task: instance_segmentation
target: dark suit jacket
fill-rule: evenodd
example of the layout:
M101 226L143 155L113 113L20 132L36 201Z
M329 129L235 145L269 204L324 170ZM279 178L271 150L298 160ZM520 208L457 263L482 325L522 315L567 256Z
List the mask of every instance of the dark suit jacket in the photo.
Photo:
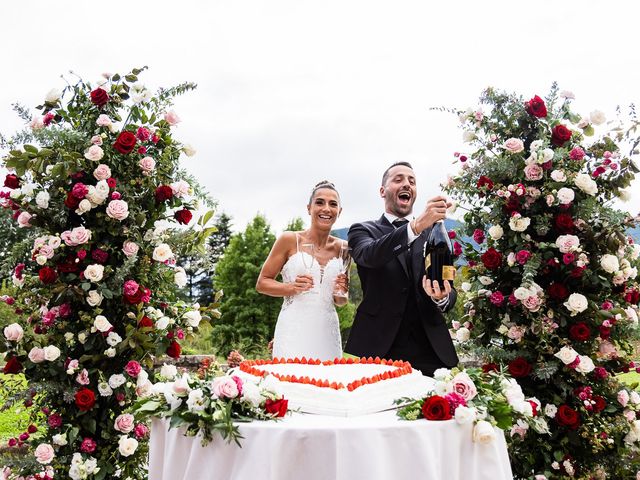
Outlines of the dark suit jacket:
M348 233L348 241L353 259L357 265L363 291L363 299L358 308L345 349L348 353L359 356L383 357L390 349L401 323L409 295L415 295L421 323L434 351L445 366L450 367L457 365L458 358L442 313L438 307L422 288L422 279L425 270L424 266L423 247L429 233L429 229L425 230L409 247L407 229L403 227L396 229L383 215L379 220L353 224ZM452 290L447 309L453 308L458 294ZM410 279L408 272L406 261L411 261L413 274Z

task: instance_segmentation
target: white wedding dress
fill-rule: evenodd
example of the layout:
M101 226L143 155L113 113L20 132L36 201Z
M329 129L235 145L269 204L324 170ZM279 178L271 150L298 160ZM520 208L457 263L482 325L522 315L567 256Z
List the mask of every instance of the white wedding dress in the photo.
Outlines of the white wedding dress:
M325 360L331 360L342 357L341 339L338 316L333 303L333 291L336 278L341 268L341 261L337 258L333 258L323 267L315 260L310 271L315 285L310 291L285 298L276 325L273 346L273 357L300 358L304 357ZM281 271L283 283L293 283L297 275L305 274L307 272L301 255L311 256L304 252L298 251L287 260Z

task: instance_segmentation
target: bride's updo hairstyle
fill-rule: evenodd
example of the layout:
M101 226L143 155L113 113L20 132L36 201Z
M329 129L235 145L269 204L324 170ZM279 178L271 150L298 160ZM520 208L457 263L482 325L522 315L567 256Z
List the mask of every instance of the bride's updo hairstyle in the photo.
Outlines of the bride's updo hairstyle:
M321 189L329 189L335 191L338 197L339 202L340 200L340 196L338 192L333 183L327 180L323 180L319 182L313 187L309 200L309 204L310 206L313 201L313 199L317 191Z

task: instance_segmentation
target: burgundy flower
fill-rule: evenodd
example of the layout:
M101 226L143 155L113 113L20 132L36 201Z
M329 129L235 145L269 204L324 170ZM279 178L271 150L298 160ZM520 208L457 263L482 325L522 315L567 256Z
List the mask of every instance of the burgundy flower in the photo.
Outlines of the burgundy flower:
M132 360L128 362L124 368L125 372L130 376L136 378L139 374L142 369L141 370L141 365L136 361Z
M82 411L87 411L93 408L96 398L94 392L91 390L86 388L82 388L76 392L75 396L75 403L78 408Z
M635 304L637 305L640 301L640 293L637 289L633 288L626 290L624 297L625 301L631 304Z
M113 145L114 149L123 154L129 154L134 150L137 139L133 133L128 131L122 131L119 135Z
M522 378L527 376L531 373L532 369L532 365L523 357L518 357L510 362L509 361L508 367L509 373L515 378Z
M558 409L555 418L558 424L566 427L572 430L577 429L580 424L580 416L579 412L578 412L567 405L561 405Z
M587 267L576 267L570 272L570 276L573 278L578 278L582 277L583 273L586 268Z
M265 411L270 414L274 415L277 417L284 417L288 409L288 400L283 398L279 398L281 399L275 400L267 399L265 403Z
M502 254L492 247L490 247L486 252L481 255L481 260L483 264L486 268L490 270L494 270L498 269L501 265L502 261Z
M91 91L90 96L91 100L96 106L101 107L105 105L109 100L109 96L105 89L99 88L94 89L96 90Z
M91 252L91 255L92 259L99 263L103 264L107 262L109 257L109 253L101 249L97 248Z
M595 179L604 173L605 173L606 169L606 168L602 166L598 166L592 173L592 175Z
M189 223L192 219L192 212L187 209L184 209L177 211L173 214L178 223L185 225Z
M570 152L569 156L571 157L569 158L575 161L579 161L582 160L585 156L585 152L582 148L578 147L574 147Z
M485 186L487 190L492 190L494 186L493 182L489 177L482 175L479 179L477 183L477 187L481 189L485 188Z
M503 294L499 291L498 291L491 293L490 299L491 303L497 306L501 306L503 303L505 298Z
M570 214L564 213L560 213L556 215L554 222L557 229L560 233L564 234L568 234L573 233L575 225L573 219Z
M560 301L562 301L569 297L569 292L567 288L564 284L553 282L547 289L547 295L551 298Z
M20 372L23 368L21 364L18 360L16 356L12 356L8 358L3 368L3 374L16 374Z
M57 273L52 268L48 267L44 267L39 270L39 278L42 283L46 284L50 284L56 281L57 277Z
M145 142L149 140L151 136L151 133L149 129L145 127L139 127L136 133L137 138L141 141Z
M578 322L570 327L569 331L569 335L572 340L579 341L584 341L588 340L591 336L591 331L587 324L583 322Z
M521 265L525 265L532 255L528 250L521 250L516 253L516 261Z
M543 100L536 94L531 100L525 102L525 106L527 113L538 118L545 118L548 112L545 104Z
M483 230L479 229L475 229L473 233L473 238L476 243L481 244L484 242L485 238L485 234Z
M491 363L483 364L481 368L484 373L495 372L499 370L498 364L493 362L489 362Z
M149 328L154 326L152 319L148 317L146 315L142 317L138 323L138 328Z
M172 198L173 198L173 191L170 186L166 185L161 185L156 188L155 193L155 198L157 203L161 203Z
M111 177L106 180L109 187L109 188L113 189L116 188L117 182L115 178L114 178Z
M507 200L504 207L505 211L510 215L514 213L515 212L519 212L521 205L519 197L511 195Z
M68 192L64 202L67 207L72 210L73 210L77 209L80 203L81 199L78 198L74 196L72 192Z
M167 355L173 358L179 358L181 353L181 349L180 345L177 341L173 340L170 344L166 351Z
M83 453L87 453L90 454L94 452L97 446L96 442L92 439L87 437L86 436L81 443L80 449Z
M448 237L451 239L455 239L456 237L456 232L454 231L448 231L447 234L448 232Z
M58 428L62 426L62 418L59 414L55 413L53 413L47 417L47 422L50 428L54 428L54 429Z
M569 141L573 133L565 126L561 124L555 126L552 130L552 135L551 142L554 146L561 147L568 141Z
M126 304L135 305L142 303L142 298L144 294L144 287L139 286L137 290L133 293L123 292L123 298Z
M592 399L595 403L593 405L593 411L594 413L598 413L605 409L606 405L606 401L603 397L599 395L595 395Z
M20 187L20 180L18 176L14 174L7 174L4 181L4 186L11 189L15 189Z
M607 378L609 374L608 374L607 370L603 367L597 367L593 370L593 374L596 380L602 380Z
M48 127L55 118L55 115L51 112L48 112L43 118L43 124Z
M460 243L456 241L453 246L453 254L456 256L458 256L462 254L462 247Z
M89 188L84 184L80 182L79 182L75 184L74 184L72 188L71 193L74 197L81 200L85 198L89 191Z

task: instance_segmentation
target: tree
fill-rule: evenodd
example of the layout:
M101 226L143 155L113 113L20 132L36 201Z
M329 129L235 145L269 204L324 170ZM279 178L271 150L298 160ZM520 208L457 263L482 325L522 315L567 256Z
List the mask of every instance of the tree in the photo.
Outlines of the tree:
M305 229L304 220L300 217L295 217L289 222L285 228L285 231L300 231Z
M215 325L212 333L213 343L220 354L226 355L239 344L251 343L255 344L266 343L271 339L281 303L281 299L260 294L256 291L255 286L259 272L275 240L275 236L263 215L258 214L251 222L243 233L233 235L222 257L217 264L215 277L216 287L225 291L220 311L222 315Z
M222 256L230 241L232 235L231 226L232 217L223 212L218 216L216 217L214 225L218 231L210 237L208 244L210 262L215 266Z

